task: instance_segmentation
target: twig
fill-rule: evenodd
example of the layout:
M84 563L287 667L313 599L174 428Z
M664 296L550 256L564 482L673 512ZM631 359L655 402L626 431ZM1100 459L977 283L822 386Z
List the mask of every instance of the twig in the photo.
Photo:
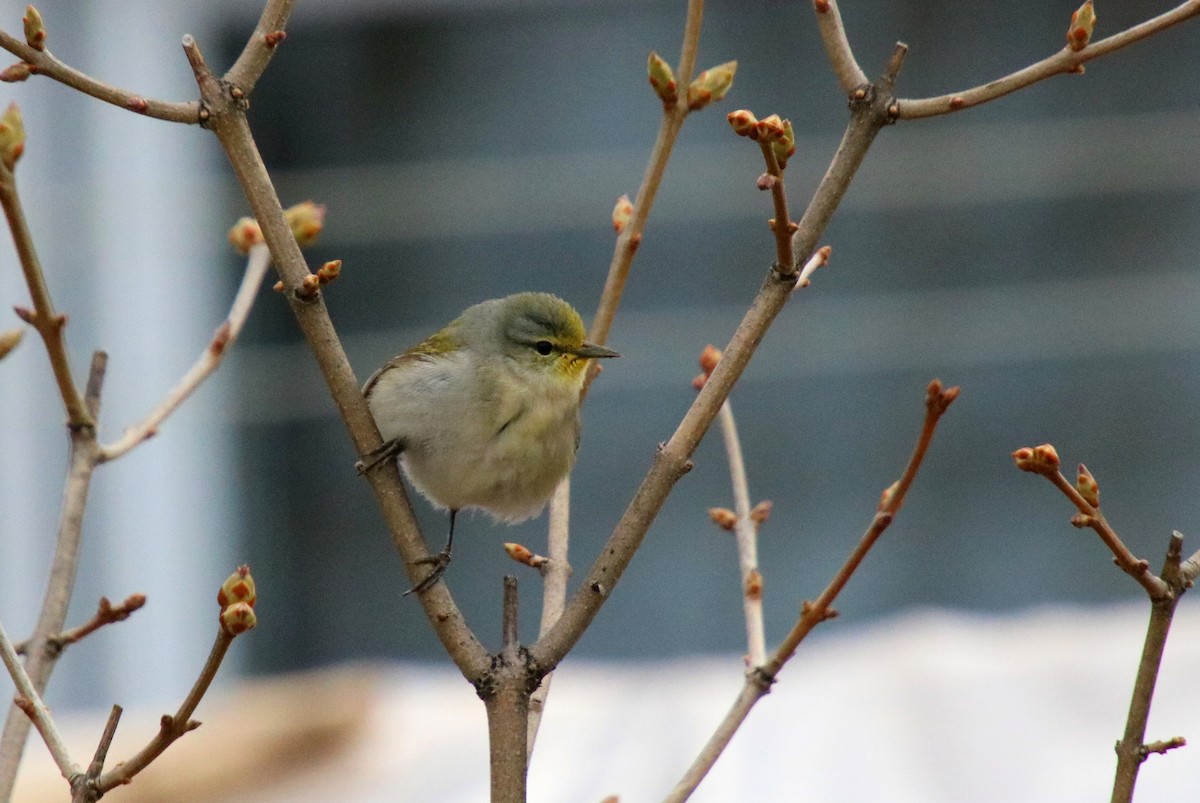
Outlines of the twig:
M903 504L906 494L922 463L942 415L959 394L958 386L943 390L940 381L934 380L927 389L923 427L908 463L899 480L884 491L876 514L857 545L845 562L816 600L804 604L800 617L768 662L748 672L745 684L730 709L691 767L665 800L670 801L684 801L692 794L714 764L758 700L767 694L783 666L794 654L799 644L816 625L834 615L832 604L874 544L894 519Z
M516 577L509 575L504 577L504 590L502 610L502 647L489 671L478 686L479 695L484 700L488 721L492 803L523 803L526 799L528 727L529 719L529 667L518 637L518 598Z
M1044 444L1037 447L1022 447L1013 453L1014 462L1019 469L1044 476L1079 510L1080 514L1072 519L1072 524L1078 527L1086 526L1092 529L1113 554L1115 564L1141 584L1153 601L1170 598L1172 593L1167 583L1150 570L1148 561L1135 557L1109 524L1100 510L1086 499L1075 486L1071 485L1059 470L1059 457L1051 444ZM1087 470L1082 464L1079 469L1081 476Z
M382 442L348 358L328 314L321 292L301 298L295 291L310 274L247 124L243 100L229 95L228 84L222 84L209 70L198 45L190 35L183 40L183 49L193 69L205 108L209 110L208 128L217 136L268 244L273 262L287 290L285 294L360 457L380 448ZM479 681L491 668L491 656L468 626L444 581L418 595L428 621L451 658L468 680ZM429 556L429 550L421 534L394 461L382 461L367 475L394 543L406 565L413 584L421 580L419 560Z
M1191 585L1195 577L1189 576L1182 565L1183 536L1175 531L1170 538L1161 578L1171 591L1167 597L1152 599L1150 617L1123 736L1114 746L1118 758L1111 803L1129 803L1132 799L1139 769L1143 761L1152 753L1161 753L1185 743L1181 736L1148 745L1144 743L1150 708L1167 638L1175 609L1181 596Z
M1067 47L1049 57L1008 75L979 86L953 93L925 99L902 99L898 101L898 115L900 119L914 119L939 115L957 111L993 100L1058 74L1082 72L1082 65L1091 60L1106 55L1186 20L1200 13L1200 0L1189 0L1171 10L1112 36L1096 41L1077 51Z
M51 365L67 415L69 426L74 429L94 426L94 422L74 381L64 336L67 318L54 307L18 192L14 172L0 164L0 199L14 242L25 281L30 293L33 309L17 308L18 315L35 328L44 341Z
M660 447L652 465L589 572L554 627L529 648L532 661L541 673L551 671L582 635L622 575L673 486L690 469L690 458L773 321L785 304L795 284L797 265L772 268L725 350L722 359L667 443ZM890 120L890 98L872 95L852 107L852 115L843 139L793 238L793 252L807 260L880 128Z
M539 568L543 577L543 598L539 637L547 632L557 622L565 605L567 585L571 574L571 568L568 561L569 545L569 527L571 479L569 474L559 484L550 502L548 532L548 560ZM527 753L532 755L553 676L552 672L542 678L540 684L530 697Z
M55 724L32 681L21 662L1 623L0 625L0 657L12 678L17 689L18 695L14 702L37 728L61 773L69 782L81 772L79 766L73 761Z
M270 252L264 243L251 246L243 279L226 319L215 331L209 344L188 371L162 401L142 421L126 430L119 440L100 447L100 458L103 463L114 460L157 433L160 426L219 366L224 357L236 341L248 317L271 261Z
M96 779L95 786L103 794L117 786L128 783L176 740L186 733L200 726L200 722L191 719L192 715L215 677L226 654L235 637L219 626L217 635L207 660L191 690L174 715L163 715L158 732L145 747L132 757Z
M135 611L144 606L147 598L142 594L133 594L116 607L105 597L101 597L97 610L91 619L83 624L46 639L48 647L59 652L106 625L126 620ZM33 639L16 643L15 648L18 654L25 654Z
M92 760L85 775L81 777L77 777L72 784L73 803L94 803L99 800L101 793L97 786L97 780L102 773L113 738L123 711L122 707L118 705L113 705Z
M25 670L38 693L44 691L60 653L48 642L54 635L62 632L75 582L81 543L83 517L92 476L97 463L97 446L94 427L71 429L71 449L55 548L40 614L27 650L28 654ZM14 707L9 712L0 741L0 800L7 800L11 794L31 722ZM107 358L104 352L98 350L93 355L84 403L92 419L99 411L101 391Z
M633 214L616 241L601 299L589 333L589 339L598 344L606 343L631 267L675 142L688 112L686 90L695 68L704 5L703 0L689 0L679 65L676 78L680 91L675 104L664 106L659 129L634 204Z
M771 219L770 224L776 242L776 263L780 266L791 266L795 260L792 251L792 237L798 226L790 217L782 168L773 148L773 144L760 139L759 143L766 166L768 174L773 177L770 188L772 196L775 217Z
M842 90L848 94L854 89L867 83L868 79L856 60L846 34L836 0L814 0L813 4L816 15L818 29L825 51Z
M240 90L247 97L251 94L257 82L267 67L277 47L286 37L284 30L293 8L295 0L268 0L252 33L237 60L224 76L225 80Z
M758 566L757 549L758 525L752 518L747 476L737 428L730 402L727 400L720 409L720 423L730 471L736 518L734 529L739 560L743 607L747 637L748 665L752 667L762 666L766 659L765 632L762 597L762 578Z
M175 123L198 124L201 120L201 108L198 102L166 102L146 98L138 94L106 84L67 65L52 55L48 49L37 50L0 29L0 46L31 66L35 73L45 75L65 85L110 104L154 118Z

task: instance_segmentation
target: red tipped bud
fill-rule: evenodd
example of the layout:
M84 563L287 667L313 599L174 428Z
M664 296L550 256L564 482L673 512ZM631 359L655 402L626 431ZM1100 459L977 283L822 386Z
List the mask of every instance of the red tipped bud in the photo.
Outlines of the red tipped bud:
M1076 51L1081 50L1089 44L1095 26L1096 18L1094 11L1093 0L1087 0L1077 10L1072 13L1070 25L1067 34L1067 42L1071 50Z
M23 18L24 32L27 44L34 49L40 51L44 50L47 33L41 15L34 6L29 5Z
M773 508L773 503L769 500L763 500L756 504L750 512L750 519L757 527L767 521Z
M773 143L782 138L784 134L784 126L783 121L777 114L773 114L758 121L756 126L757 130L757 139L763 142Z
M687 97L689 110L697 110L723 98L731 86L737 69L737 61L730 61L704 71L692 81L688 88Z
M1033 448L1023 447L1013 452L1012 456L1017 467L1021 470L1050 476L1056 472L1060 465L1059 458L1055 449L1051 444L1044 444Z
M22 118L19 108L15 103L11 103L0 117L0 163L11 172L22 154L25 146L25 132Z
M342 264L342 260L332 260L323 264L316 274L320 284L325 285L335 280L340 274Z
M744 589L745 596L751 600L761 600L763 591L763 577L758 569L752 569L745 580Z
M7 82L12 83L25 81L33 72L32 65L22 61L12 65L0 72L0 82Z
M883 490L878 503L877 510L882 511L888 508L892 502L899 487L899 481L896 481Z
M285 31L281 30L275 30L264 35L264 44L269 48L273 49L286 40L287 35Z
M224 608L221 612L219 618L220 625L225 632L232 636L237 636L254 628L257 623L255 611L249 604L240 602Z
M634 212L634 206L626 193L618 198L613 208L611 217L613 229L619 236L625 229Z
M727 120L737 135L757 139L757 127L758 120L751 111L744 109L731 112L727 115Z
M1078 467L1076 483L1076 489L1087 502L1095 508L1100 508L1098 483L1085 465L1081 463Z
M314 243L323 228L325 213L325 207L310 201L305 201L284 210L284 215L300 247L306 247Z
M677 86L673 71L669 64L655 52L650 52L648 59L647 69L649 81L655 92L665 105L673 105L677 99Z
M776 157L779 166L781 170L785 168L789 159L794 153L796 149L794 131L790 120L782 120L783 129L782 134L772 142L772 149Z
M708 514L713 523L725 530L732 531L737 524L738 518L735 512L727 508L719 507L715 507L708 510Z
M242 565L224 581L217 595L217 601L222 608L239 603L244 603L253 608L256 601L256 591L255 584L248 565Z
M706 374L710 375L714 371L722 356L722 352L712 344L708 344L702 351L699 358L699 364Z
M231 228L228 234L229 241L238 252L244 254L248 253L251 247L264 241L261 229L257 221L249 217L243 217Z

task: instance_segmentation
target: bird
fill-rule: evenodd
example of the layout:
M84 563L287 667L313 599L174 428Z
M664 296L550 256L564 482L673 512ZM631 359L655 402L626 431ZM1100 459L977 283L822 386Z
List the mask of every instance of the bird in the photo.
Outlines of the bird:
M569 303L547 292L523 292L471 305L448 325L384 364L367 379L362 390L384 443L359 463L360 473L394 456L415 489L438 509L449 510L449 533L443 550L418 562L433 565L429 573L404 594L420 593L438 581L450 563L457 512L478 508L499 522L515 524L540 514L560 480L572 469L579 443L581 394L590 360L619 357L616 351L588 342L581 316Z

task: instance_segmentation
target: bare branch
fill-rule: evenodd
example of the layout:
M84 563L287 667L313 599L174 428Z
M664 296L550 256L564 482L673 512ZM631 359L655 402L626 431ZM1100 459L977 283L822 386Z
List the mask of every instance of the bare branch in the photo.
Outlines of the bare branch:
M1012 454L1018 469L1045 476L1081 513L1071 520L1076 527L1089 527L1096 533L1113 554L1116 565L1142 585L1152 600L1168 599L1172 593L1166 582L1151 571L1148 562L1133 555L1097 507L1090 503L1059 471L1059 459L1057 453L1049 443L1036 447L1023 447ZM1086 469L1080 465L1081 474Z
M1151 753L1161 753L1185 743L1182 737L1146 745L1144 741L1153 696L1167 639L1177 604L1191 583L1182 569L1182 552L1183 536L1175 531L1170 538L1162 572L1162 580L1169 590L1166 596L1151 599L1151 613L1123 735L1114 747L1118 757L1111 803L1131 803L1140 765Z
M0 46L31 66L33 72L45 75L65 85L110 104L150 117L170 122L193 124L201 122L200 104L196 102L166 102L146 98L138 94L115 87L95 79L67 65L52 55L49 50L37 50L5 32L0 30Z
M128 783L176 740L188 732L200 726L199 722L191 718L218 671L228 649L236 637L219 625L216 638L207 660L189 693L174 715L162 715L159 731L143 749L133 756L102 775L95 782L95 786L103 794L117 786Z
M633 205L633 214L616 241L601 299L589 333L589 341L602 345L606 343L644 228L663 178L666 166L683 123L688 114L686 91L681 91L674 105L664 105L660 127L643 178ZM695 68L703 11L703 0L689 0L679 67L676 74L679 87L685 90Z
M782 168L774 151L772 143L760 139L759 143L766 166L767 174L772 177L770 184L775 217L769 221L776 245L776 263L785 271L785 266L792 266L795 260L792 250L792 238L799 226L790 217Z
M1045 79L1062 73L1081 73L1086 62L1113 52L1186 20L1200 13L1200 0L1187 0L1171 10L1117 34L1095 42L1077 51L1067 47L1049 57L1018 71L980 86L936 97L921 99L902 99L898 101L898 115L900 119L914 119L950 113L991 101Z
M39 693L20 660L1 623L0 625L0 657L13 680L19 694L14 703L28 716L38 730L64 778L70 782L73 778L81 773L79 766L73 761L54 722L44 704Z
M817 25L825 51L842 90L848 94L854 89L867 83L868 79L856 60L846 34L836 0L814 0L813 4L816 15Z
M567 586L572 571L569 562L569 524L571 479L569 474L559 484L550 502L548 532L548 559L538 567L544 579L542 611L539 630L539 637L545 634L558 620L565 606ZM553 676L552 672L542 678L538 687L530 696L527 753L532 755Z
M762 578L758 565L757 544L759 527L752 517L748 481L737 428L730 402L727 400L721 407L719 418L731 479L736 517L734 527L739 563L743 608L747 637L747 659L750 666L761 666L766 660L765 632L762 596Z
M219 366L224 357L236 341L248 317L271 261L270 253L265 244L257 244L250 249L243 279L225 321L216 329L210 342L195 363L167 395L142 421L128 429L117 442L101 446L100 457L102 462L114 460L157 433L160 426Z
M83 517L92 476L98 461L94 426L71 429L71 448L55 547L40 614L29 645L25 669L35 689L40 693L44 691L60 653L49 640L62 631L75 582L81 543ZM6 720L0 742L0 800L9 799L28 733L29 719L13 707ZM104 352L97 351L93 355L85 402L91 411L98 411L106 360Z
M768 662L748 672L746 682L730 709L690 768L665 800L669 802L685 801L692 794L715 763L757 701L767 694L784 664L793 656L798 645L816 625L835 615L832 604L874 544L894 519L922 463L942 415L959 394L958 386L943 390L940 381L934 380L927 389L925 418L921 432L905 470L898 481L884 491L876 515L845 563L814 602L804 604L800 617Z
M25 281L31 297L33 309L17 308L18 315L37 330L44 342L67 415L68 425L74 429L94 426L94 420L74 380L63 334L68 318L55 310L17 189L14 171L0 164L0 201L10 228Z
M225 80L237 87L247 96L251 94L257 82L267 67L278 45L282 43L286 37L284 30L293 8L295 0L269 0L265 5L255 29L235 63L225 75Z
M147 598L142 594L133 594L119 605L115 606L105 597L101 597L97 611L89 621L81 625L45 640L52 650L60 651L106 625L125 620L135 611L144 606ZM26 653L32 640L26 640L16 644L15 648L19 655Z

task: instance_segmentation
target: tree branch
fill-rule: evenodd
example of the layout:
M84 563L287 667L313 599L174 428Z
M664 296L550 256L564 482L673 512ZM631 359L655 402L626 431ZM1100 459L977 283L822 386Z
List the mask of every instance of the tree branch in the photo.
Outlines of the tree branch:
M253 32L235 63L226 73L225 80L237 87L248 97L252 92L257 82L269 64L277 46L287 38L284 30L293 8L295 0L268 0Z
M1111 803L1131 803L1140 765L1152 753L1165 752L1184 743L1182 737L1147 745L1144 741L1152 700L1168 634L1179 599L1195 579L1187 577L1181 566L1183 536L1175 531L1170 539L1162 573L1163 580L1170 590L1169 596L1151 601L1151 613L1123 735L1114 748L1118 758Z
M18 315L37 330L44 342L67 415L68 426L74 429L94 427L95 423L74 380L63 334L68 318L55 310L16 186L15 172L0 164L0 200L12 235L18 258L34 309L17 308Z
M0 29L0 47L12 53L31 66L34 73L45 75L65 85L110 104L153 118L175 123L196 124L201 121L200 104L196 102L167 102L149 99L135 93L112 86L91 77L67 65L55 57L47 49L37 50Z
M848 95L854 89L867 83L868 79L856 60L846 34L836 0L814 0L813 4L816 14L817 26L823 45L841 89Z
M250 248L245 274L225 321L216 329L210 342L195 363L168 394L142 421L128 429L118 441L100 447L100 458L102 462L114 460L157 433L160 426L219 366L224 357L236 341L248 317L271 261L270 251L263 243Z
M96 612L90 620L83 624L47 639L47 644L53 649L60 652L66 647L79 641L104 626L125 620L135 611L145 605L146 597L142 594L133 594L119 605L115 606L105 597L101 597ZM27 640L16 644L15 648L18 654L26 654L32 640Z
M688 771L665 800L670 801L684 801L691 795L715 763L757 701L767 694L783 666L794 654L799 644L816 625L835 615L831 606L878 539L895 518L922 463L941 417L958 395L958 386L943 390L939 380L933 380L927 389L923 427L907 465L899 480L883 492L877 512L858 544L827 586L813 603L805 602L800 617L768 662L748 672L745 684L730 709Z
M1049 57L1008 75L979 86L953 93L924 99L902 99L898 101L898 115L900 119L914 119L945 114L986 103L1045 79L1064 73L1081 73L1083 64L1127 46L1184 21L1200 13L1200 0L1188 0L1169 11L1112 36L1092 43L1076 52L1068 46Z

